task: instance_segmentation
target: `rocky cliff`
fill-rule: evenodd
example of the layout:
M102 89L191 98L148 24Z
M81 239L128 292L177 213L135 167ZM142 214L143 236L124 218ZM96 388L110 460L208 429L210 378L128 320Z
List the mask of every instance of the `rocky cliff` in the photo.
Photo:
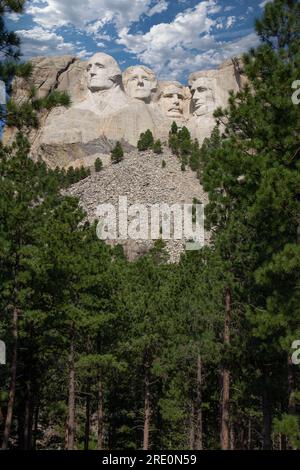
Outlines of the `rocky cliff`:
M175 120L179 126L185 126L189 128L193 136L200 141L209 136L215 124L213 113L218 106L226 107L230 90L238 91L245 81L240 59L235 58L228 60L217 69L200 71L191 74L188 80L188 86L172 81L160 82L152 70L144 66L130 67L122 73L116 61L110 56L100 53L92 57L87 63L71 56L53 57L38 57L32 60L33 72L30 83L22 79L16 79L13 84L13 98L18 102L26 99L32 85L36 88L38 97L46 97L52 90L65 91L71 96L72 104L70 108L59 107L49 112L43 112L40 117L41 125L39 130L31 133L32 153L33 158L42 158L50 166L91 165L98 155L107 153L118 139L125 145L136 146L140 134L150 128L155 138L167 140L171 124ZM14 135L12 130L7 129L4 136L5 143L9 143Z

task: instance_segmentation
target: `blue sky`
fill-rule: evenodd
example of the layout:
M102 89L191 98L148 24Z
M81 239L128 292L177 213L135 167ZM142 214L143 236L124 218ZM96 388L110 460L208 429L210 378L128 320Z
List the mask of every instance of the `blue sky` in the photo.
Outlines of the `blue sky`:
M18 32L22 39L22 50L25 59L42 55L60 55L69 54L78 56L85 60L95 52L102 51L115 57L123 69L134 64L144 64L154 69L160 79L177 79L185 82L188 75L194 71L215 67L227 58L242 53L256 44L257 39L253 29L254 20L261 15L266 0L138 0L28 0L25 15L9 14L8 27Z

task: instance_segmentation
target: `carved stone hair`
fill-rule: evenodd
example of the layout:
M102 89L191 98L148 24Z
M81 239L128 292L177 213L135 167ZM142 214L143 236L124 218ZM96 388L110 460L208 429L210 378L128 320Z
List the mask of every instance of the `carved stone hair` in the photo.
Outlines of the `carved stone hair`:
M161 97L164 93L166 89L171 88L171 87L180 89L182 92L184 99L189 99L190 97L190 93L187 87L186 87L179 82L175 81L160 81L157 95L157 99L160 99Z
M123 78L123 84L125 88L130 78L130 75L138 68L142 69L149 77L151 81L153 81L155 84L154 88L153 86L153 91L155 91L157 87L158 83L155 73L149 68L143 65L136 65L138 66L133 66L129 67L124 71L122 76Z
M99 61L104 60L106 63L111 69L111 75L109 78L113 81L117 83L121 83L122 73L120 68L118 64L115 59L111 56L105 53L100 52L95 54L91 57L87 63L87 66L91 60L97 58Z

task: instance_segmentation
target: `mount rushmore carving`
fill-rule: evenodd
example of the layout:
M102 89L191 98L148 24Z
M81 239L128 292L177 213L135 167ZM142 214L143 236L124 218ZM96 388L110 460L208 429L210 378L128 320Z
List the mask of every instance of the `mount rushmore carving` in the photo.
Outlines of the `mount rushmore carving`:
M33 82L38 91L38 96L43 97L54 89L67 92L71 95L72 104L70 108L59 107L43 116L41 126L38 132L31 137L33 153L41 155L46 154L49 165L66 165L77 158L91 153L91 144L121 140L135 147L141 133L150 129L156 139L167 140L172 121L176 121L179 126L187 126L200 143L209 136L215 125L213 113L219 106L226 107L230 90L238 91L243 83L243 77L240 59L229 59L217 69L195 72L190 75L187 86L175 81L159 81L154 71L143 65L131 66L122 73L118 64L114 58L102 52L96 54L86 62L70 56L56 57L43 57L33 59ZM21 100L26 96L26 84L20 79L16 79L13 87L14 99ZM72 146L72 151L65 151L68 147Z

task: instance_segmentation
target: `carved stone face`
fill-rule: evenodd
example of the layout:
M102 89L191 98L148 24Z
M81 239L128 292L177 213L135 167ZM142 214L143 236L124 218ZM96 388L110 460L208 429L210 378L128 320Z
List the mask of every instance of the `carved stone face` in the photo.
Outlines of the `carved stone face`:
M104 90L108 90L115 86L119 77L119 82L121 78L121 71L116 61L110 56L104 53L97 53L90 59L87 65L86 71L87 77L87 84L90 91L95 92Z
M157 85L157 80L154 72L146 67L142 66L136 66L134 67L130 67L124 72L123 77L123 81L126 93L130 97L148 102L151 100L151 96L154 91L156 91Z
M183 116L184 101L185 97L184 96L184 91L182 88L175 85L169 85L164 88L160 96L159 103L160 106L166 116L175 118Z
M209 78L205 77L201 77L193 81L191 88L192 96L192 111L195 116L201 116L212 112L216 109L215 84L214 79Z

